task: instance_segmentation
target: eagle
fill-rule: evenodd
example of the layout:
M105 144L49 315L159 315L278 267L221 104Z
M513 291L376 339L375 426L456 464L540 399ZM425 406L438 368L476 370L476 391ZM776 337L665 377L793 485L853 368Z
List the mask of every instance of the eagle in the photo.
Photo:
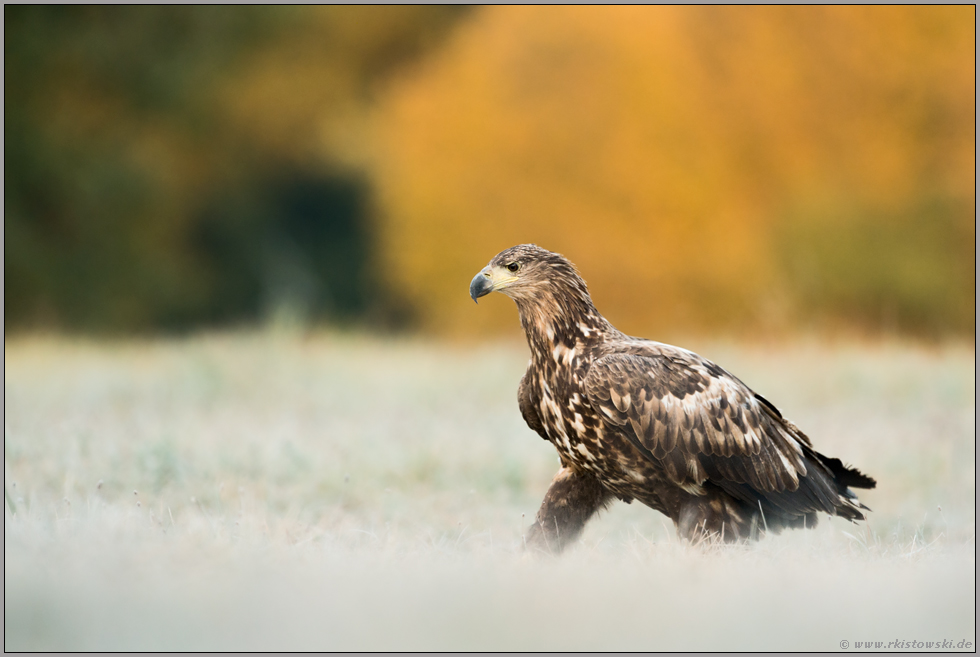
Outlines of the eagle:
M515 300L530 351L530 361L518 388L518 407L528 426L557 449L561 464L525 537L527 549L556 553L573 543L591 516L617 498L628 503L635 499L671 518L680 537L693 542L708 538L730 542L750 539L786 528L814 527L820 512L854 521L864 520L867 507L860 503L850 488L875 488L876 480L815 450L810 439L772 404L728 371L687 349L622 334L599 313L577 268L565 256L525 243L500 252L472 280L469 291L474 302L493 291L501 292Z

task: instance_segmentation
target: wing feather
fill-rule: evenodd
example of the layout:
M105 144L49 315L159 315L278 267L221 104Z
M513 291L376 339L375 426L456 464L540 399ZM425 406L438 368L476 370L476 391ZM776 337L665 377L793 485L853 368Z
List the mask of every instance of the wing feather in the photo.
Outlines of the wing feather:
M547 433L536 409L536 404L532 397L532 387L528 382L529 372L526 372L519 383L518 390L518 403L520 411L527 425L544 439L548 440Z
M801 446L795 437L792 425L784 424L778 412L735 377L690 353L679 350L669 356L640 348L638 353L616 353L604 356L593 363L585 381L587 398L596 410L624 431L637 446L662 464L669 478L679 484L691 483L690 471L700 472L707 479L720 478L747 485L760 492L796 490L807 471Z

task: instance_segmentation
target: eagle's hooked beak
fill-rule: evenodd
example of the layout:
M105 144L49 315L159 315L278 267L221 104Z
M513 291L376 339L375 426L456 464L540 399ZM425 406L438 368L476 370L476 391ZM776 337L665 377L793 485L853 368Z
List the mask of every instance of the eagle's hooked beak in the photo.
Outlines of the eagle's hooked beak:
M471 282L470 287L470 296L475 301L480 297L484 296L494 291L499 291L509 294L506 290L519 279L506 269L498 265L494 266L488 265L475 276Z
M478 298L486 295L493 291L494 285L490 268L487 267L475 276L472 280L469 289L471 298L476 302Z

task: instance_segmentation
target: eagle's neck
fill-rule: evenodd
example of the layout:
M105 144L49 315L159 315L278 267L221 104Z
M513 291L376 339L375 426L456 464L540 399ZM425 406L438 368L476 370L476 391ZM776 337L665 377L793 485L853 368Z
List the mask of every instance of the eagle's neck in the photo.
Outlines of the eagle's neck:
M550 287L533 295L515 299L531 353L532 360L541 364L555 362L557 353L573 350L577 362L581 362L583 357L610 332L615 330L596 309L583 283L581 289L577 286Z

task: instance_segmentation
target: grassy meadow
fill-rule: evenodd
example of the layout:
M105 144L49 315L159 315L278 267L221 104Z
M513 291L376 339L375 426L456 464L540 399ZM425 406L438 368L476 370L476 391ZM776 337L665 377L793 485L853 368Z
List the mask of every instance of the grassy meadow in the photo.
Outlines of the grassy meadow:
M528 356L523 343L443 344L417 339L272 330L110 343L58 337L14 337L5 341L4 449L5 461L5 650L840 650L841 641L918 641L975 641L975 351L971 345L804 340L760 346L691 339L681 343L726 367L774 403L812 437L818 448L878 478L878 489L859 494L873 512L864 525L823 517L818 528L770 536L752 545L681 544L667 518L643 506L616 503L588 526L579 543L560 558L528 558L521 552L521 538L558 464L555 450L525 427L517 408L516 388Z

